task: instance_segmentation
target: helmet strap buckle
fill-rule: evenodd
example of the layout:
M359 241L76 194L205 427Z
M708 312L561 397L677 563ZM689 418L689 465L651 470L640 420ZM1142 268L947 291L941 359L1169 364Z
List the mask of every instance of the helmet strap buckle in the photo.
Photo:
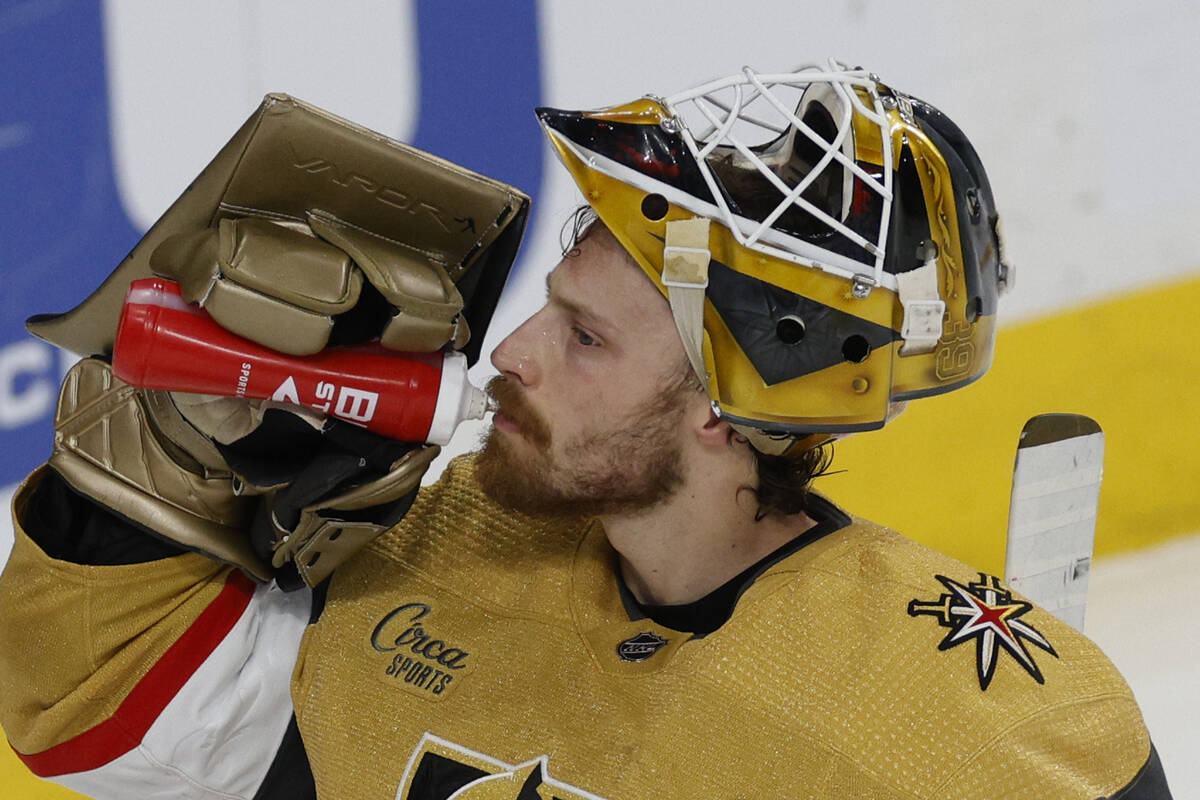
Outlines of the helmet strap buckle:
M938 265L937 256L933 256L919 268L896 275L900 299L903 309L901 336L904 341L898 354L902 356L928 353L933 351L941 337L946 304L941 298L938 289Z

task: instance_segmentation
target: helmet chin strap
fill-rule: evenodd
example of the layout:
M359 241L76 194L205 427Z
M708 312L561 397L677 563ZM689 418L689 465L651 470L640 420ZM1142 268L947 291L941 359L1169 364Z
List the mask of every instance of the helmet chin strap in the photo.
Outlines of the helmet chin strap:
M703 352L704 308L711 254L708 246L710 219L697 217L689 219L673 220L666 223L662 278L673 318L692 369L706 389L709 383ZM743 425L733 425L734 429L747 438L755 450L772 455L782 455L796 443L796 438L791 436L772 436L755 427ZM714 402L714 411L719 414L719 409Z
M704 313L705 291L708 285L708 271L711 258L709 247L709 233L710 221L705 217L667 221L664 240L662 282L666 288L668 302L686 354L695 373L703 386L708 387L708 377L703 352Z

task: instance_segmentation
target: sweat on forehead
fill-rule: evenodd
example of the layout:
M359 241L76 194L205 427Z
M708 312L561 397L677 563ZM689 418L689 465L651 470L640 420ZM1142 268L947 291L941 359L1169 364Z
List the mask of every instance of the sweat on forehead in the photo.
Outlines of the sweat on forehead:
M631 265L638 266L631 255L621 246L605 223L590 206L584 205L577 208L564 222L560 232L560 242L563 258L578 252L579 245L595 234L608 239L610 243L624 254Z
M582 231L572 247L564 253L561 263L547 276L546 283L549 291L552 275L566 267L578 265L590 270L596 257L602 258L609 263L619 264L631 271L631 275L640 276L639 284L643 284L662 300L663 307L667 308L666 300L658 289L633 257L621 244L610 230L601 221L597 221Z

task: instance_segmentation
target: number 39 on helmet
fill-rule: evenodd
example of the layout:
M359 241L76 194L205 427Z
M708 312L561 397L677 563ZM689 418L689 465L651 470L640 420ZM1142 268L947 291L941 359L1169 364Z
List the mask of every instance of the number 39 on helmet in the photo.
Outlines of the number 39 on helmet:
M982 377L992 360L997 297L1011 279L1002 255L994 200L979 157L958 127L933 106L892 89L870 73L833 62L764 75L751 69L666 97L651 97L588 113L539 108L538 116L558 154L598 216L668 299L685 348L717 411L765 453L795 452L847 433L883 427L896 403L954 390Z

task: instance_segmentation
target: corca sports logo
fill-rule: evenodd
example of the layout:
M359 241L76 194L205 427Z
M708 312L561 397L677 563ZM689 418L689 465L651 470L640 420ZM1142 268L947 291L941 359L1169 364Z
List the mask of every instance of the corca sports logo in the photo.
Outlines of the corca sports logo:
M599 796L554 779L549 774L547 757L543 755L518 765L511 765L430 734L426 733L416 747L396 793L396 800L518 800L522 798L545 798L549 800L605 800Z
M390 661L384 670L384 675L420 696L439 697L453 684L457 673L467 669L470 653L440 637L431 626L431 607L425 603L411 602L399 606L383 616L373 629L370 639L372 647L378 652L391 654Z

